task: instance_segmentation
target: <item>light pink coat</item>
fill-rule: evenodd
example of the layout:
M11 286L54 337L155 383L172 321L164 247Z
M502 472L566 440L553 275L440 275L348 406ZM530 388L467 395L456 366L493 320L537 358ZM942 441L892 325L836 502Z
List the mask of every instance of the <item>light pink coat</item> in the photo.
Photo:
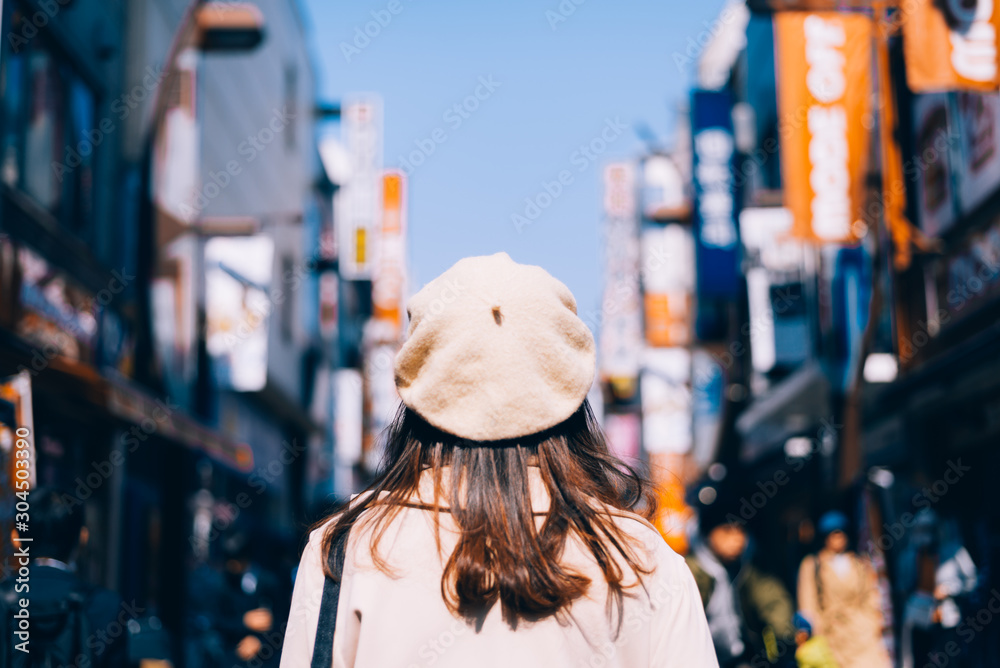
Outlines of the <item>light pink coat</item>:
M466 668L472 666L570 668L714 667L718 665L698 590L685 561L670 549L650 523L630 513L613 512L615 522L640 545L655 570L625 601L621 629L618 636L608 618L605 581L593 558L574 541L568 542L564 558L593 580L587 596L574 602L568 615L519 626L515 631L502 621L499 606L492 608L479 632L451 614L440 596L443 564L455 543L456 532L449 513L440 513L443 558L435 546L433 513L406 507L394 521L380 542L380 551L395 571L391 576L374 567L369 548L371 528L362 522L353 528L349 541L334 638L333 661L334 668ZM324 581L321 565L322 528L312 533L298 570L280 668L309 668ZM543 513L548 503L535 475L532 487L535 511ZM428 485L423 484L420 497L429 502Z

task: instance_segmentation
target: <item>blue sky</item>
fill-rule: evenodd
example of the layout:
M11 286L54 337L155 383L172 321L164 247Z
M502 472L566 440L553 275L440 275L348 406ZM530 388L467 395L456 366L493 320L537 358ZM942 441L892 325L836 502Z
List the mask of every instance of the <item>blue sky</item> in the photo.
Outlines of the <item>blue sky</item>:
M349 3L326 0L304 0L307 17L313 24L311 42L317 53L319 92L325 100L339 100L351 92L377 92L384 98L386 166L395 166L416 150L426 159L411 171L409 201L411 287L414 291L462 257L506 251L518 262L542 265L572 289L582 311L599 305L601 285L601 169L607 161L639 155L643 146L632 127L645 123L664 141L670 141L676 105L686 99L694 69L674 62L700 38L722 7L722 0L700 3L640 2L636 0L511 0L501 3L411 0L356 0ZM526 215L526 199L557 189L559 174L566 169L572 178L529 225L515 226L512 215ZM384 24L368 43L354 38L373 18L374 11ZM593 141L599 149L603 132L606 147L601 154L578 152ZM463 102L478 91L480 99Z

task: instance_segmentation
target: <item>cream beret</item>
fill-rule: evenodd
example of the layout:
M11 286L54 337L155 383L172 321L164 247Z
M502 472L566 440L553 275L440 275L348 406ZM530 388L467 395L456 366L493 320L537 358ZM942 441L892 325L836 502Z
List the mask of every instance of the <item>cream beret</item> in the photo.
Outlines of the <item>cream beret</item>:
M595 343L590 330L576 314L576 301L566 286L539 267L517 264L506 253L462 259L410 299L408 336L395 361L395 383L403 403L439 429L462 438L479 441L494 441L520 437L546 430L569 418L581 406L594 380L596 360Z

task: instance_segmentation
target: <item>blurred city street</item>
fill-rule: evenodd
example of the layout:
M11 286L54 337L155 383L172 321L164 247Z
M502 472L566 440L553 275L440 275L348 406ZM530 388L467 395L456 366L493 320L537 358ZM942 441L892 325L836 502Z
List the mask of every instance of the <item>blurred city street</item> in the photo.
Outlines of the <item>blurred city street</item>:
M17 667L17 578L31 572L33 590L70 602L86 582L85 604L105 616L59 665L155 668L278 666L297 566L311 528L372 482L384 462L384 434L399 408L393 359L408 335L408 297L462 257L507 252L518 262L543 266L576 294L578 315L597 338L599 368L588 398L614 455L649 477L660 504L654 528L692 567L722 666L1000 667L1000 303L1000 4L990 0L716 0L699 4L596 0L422 3L405 0L0 0L0 668ZM836 663L805 663L806 644L819 639ZM36 625L72 613L35 605ZM454 665L416 654L411 666Z

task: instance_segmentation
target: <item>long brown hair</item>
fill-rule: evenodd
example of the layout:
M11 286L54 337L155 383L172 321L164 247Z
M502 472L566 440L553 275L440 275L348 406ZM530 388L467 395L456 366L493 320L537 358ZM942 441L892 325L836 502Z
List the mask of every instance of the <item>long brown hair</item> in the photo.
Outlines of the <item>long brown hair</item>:
M378 543L394 517L405 507L419 507L434 511L436 528L440 512L450 512L460 534L456 545L445 565L441 583L442 596L450 611L478 625L495 603L500 603L503 619L511 626L557 614L586 593L591 579L563 563L561 557L568 537L573 534L591 553L608 583L608 614L617 607L619 624L626 588L618 554L639 578L651 571L635 554L633 542L616 524L609 509L635 512L649 520L655 513L655 498L642 476L611 454L587 401L568 420L543 433L507 442L478 442L461 439L434 428L415 412L402 406L385 434L385 460L380 474L355 502L336 511L323 537L324 569L328 577L335 577L330 565L331 546L366 512L365 521L374 521L370 547L375 565L387 572L391 569L378 552ZM533 514L528 479L528 465L537 465L551 502L540 528ZM434 479L434 496L432 504L421 505L415 498L422 472L429 469Z

